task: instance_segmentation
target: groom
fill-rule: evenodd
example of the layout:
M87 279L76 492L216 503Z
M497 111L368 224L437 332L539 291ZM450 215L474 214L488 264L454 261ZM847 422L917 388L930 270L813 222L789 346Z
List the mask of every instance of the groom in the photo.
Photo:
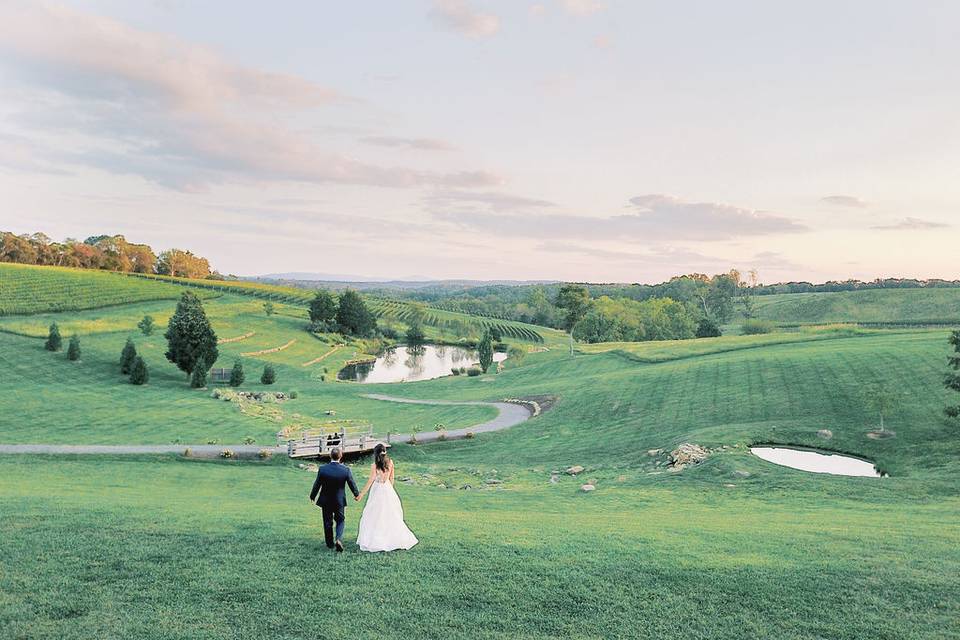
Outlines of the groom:
M347 483L355 497L360 495L350 469L341 463L342 453L341 448L333 447L330 453L331 462L319 468L317 475L310 494L310 500L323 509L322 513L326 546L330 548L336 548L337 552L343 552L342 536L344 528L346 500L344 487ZM333 525L336 521L336 537L334 538Z

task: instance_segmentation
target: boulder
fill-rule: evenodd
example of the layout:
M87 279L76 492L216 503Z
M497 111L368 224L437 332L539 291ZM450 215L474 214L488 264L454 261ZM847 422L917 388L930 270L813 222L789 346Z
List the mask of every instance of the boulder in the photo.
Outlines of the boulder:
M664 451L661 449L651 449L647 451L647 455L653 457L661 455Z
M592 484L585 484L580 487L581 492L590 492L594 491L596 487Z
M750 477L751 473L745 470L734 470L733 475L739 478L745 478Z
M570 467L565 471L569 475L576 475L584 471L585 469L582 465L575 465Z
M683 443L673 450L669 455L671 465L678 470L692 464L698 464L704 460L709 456L709 450L696 444L688 443Z
M554 474L555 475L551 475L549 481L551 484L555 484L559 482L558 476Z
M503 481L498 479L492 478L488 479L484 482L488 485L498 485L503 484Z
M833 434L831 430L827 429L821 429L817 431L817 436L823 439L828 440L832 438Z

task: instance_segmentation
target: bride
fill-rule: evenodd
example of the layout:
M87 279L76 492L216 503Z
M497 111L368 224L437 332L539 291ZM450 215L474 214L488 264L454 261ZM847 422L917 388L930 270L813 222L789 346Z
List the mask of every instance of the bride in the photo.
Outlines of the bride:
M417 544L418 540L404 522L402 506L394 487L394 463L386 454L386 447L382 444L377 444L374 450L374 462L371 466L369 478L364 488L356 498L358 502L369 492L369 498L362 513L357 542L362 551L376 552L400 549L408 549Z

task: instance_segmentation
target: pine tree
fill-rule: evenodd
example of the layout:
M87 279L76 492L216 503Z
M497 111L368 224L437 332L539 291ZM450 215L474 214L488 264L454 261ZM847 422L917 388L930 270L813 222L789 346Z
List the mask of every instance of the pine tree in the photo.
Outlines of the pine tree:
M242 385L245 379L245 375L241 361L237 360L232 368L229 381L230 386L235 387Z
M960 330L954 330L949 338L949 342L953 347L956 355L948 357L948 363L952 371L946 375L944 382L946 388L953 391L960 392ZM946 416L954 418L960 417L960 404L949 406L945 409Z
M267 363L264 367L261 377L261 383L265 385L272 385L276 380L276 375L275 370L273 366Z
M191 374L201 360L209 367L215 363L218 357L217 338L203 309L202 303L193 292L185 291L182 295L175 312L169 322L165 336L168 342L167 359L187 374Z
M480 367L485 374L493 362L493 354L492 339L489 332L485 332L478 346L478 352Z
M141 321L137 325L140 329L143 334L144 335L148 336L152 334L154 329L154 321L153 317L149 315L145 315Z
M70 338L67 353L68 360L72 361L76 361L80 359L81 353L80 341L77 335L73 334Z
M131 366L130 379L131 384L140 386L146 384L149 380L149 372L144 360L141 356L137 355L134 359Z
M191 371L190 388L199 389L206 387L207 381L207 366L205 361L202 358L195 363L192 373Z
M125 375L129 375L132 369L133 362L137 355L136 348L132 338L128 337L125 345L121 353L120 364L121 373Z
M57 323L55 322L50 325L49 330L48 338L45 344L45 349L53 352L60 351L62 347L62 338Z

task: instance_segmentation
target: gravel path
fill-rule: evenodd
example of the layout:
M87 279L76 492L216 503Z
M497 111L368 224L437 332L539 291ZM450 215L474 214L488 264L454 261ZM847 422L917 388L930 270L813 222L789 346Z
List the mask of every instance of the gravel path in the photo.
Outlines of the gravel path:
M524 422L531 417L531 411L524 405L502 402L462 401L428 400L420 400L403 398L380 394L367 394L363 397L384 401L411 404L436 405L474 406L492 406L498 410L498 415L489 421L465 428L446 431L446 437L449 439L464 438L469 431L475 434L502 430ZM421 443L434 441L439 438L439 433L435 431L416 433L416 440ZM412 434L391 434L391 440L404 441L410 439Z
M54 444L0 444L0 454L36 454L59 455L89 454L98 455L129 455L183 453L188 447L195 457L218 457L224 449L230 449L239 457L250 457L258 455L261 450L268 450L274 455L287 453L287 446L271 446L235 444L201 445L175 444L159 445L76 445ZM413 404L433 405L492 406L498 410L498 415L491 420L466 428L449 430L445 433L448 439L466 438L468 431L476 434L501 430L520 424L531 417L531 412L526 406L512 403L471 401L465 402L438 400L418 400L378 394L368 394L364 397L382 401ZM416 433L417 442L431 442L439 439L439 433L435 431ZM398 441L408 441L413 434L391 434L391 439Z

